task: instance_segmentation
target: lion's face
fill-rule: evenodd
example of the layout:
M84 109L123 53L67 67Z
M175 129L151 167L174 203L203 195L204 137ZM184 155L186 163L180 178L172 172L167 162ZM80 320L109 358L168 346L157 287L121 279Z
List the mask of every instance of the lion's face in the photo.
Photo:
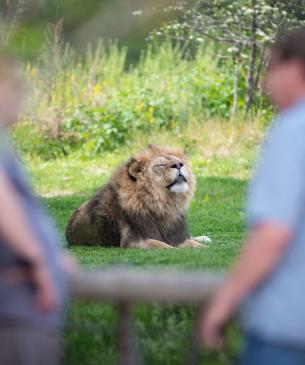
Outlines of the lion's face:
M151 160L146 169L146 175L152 183L161 187L167 189L171 192L176 193L185 193L189 191L189 187L190 173L187 163L186 159L178 156L172 155L161 155L157 156Z
M162 147L150 146L150 148L141 155L133 159L129 168L129 173L135 180L139 184L146 184L148 183L157 189L166 191L171 194L188 194L193 192L194 188L194 179L186 156L183 151Z

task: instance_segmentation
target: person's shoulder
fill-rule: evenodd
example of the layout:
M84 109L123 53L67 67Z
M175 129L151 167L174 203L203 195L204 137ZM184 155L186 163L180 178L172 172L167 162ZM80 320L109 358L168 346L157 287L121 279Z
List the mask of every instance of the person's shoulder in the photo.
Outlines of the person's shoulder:
M287 140L292 139L305 141L305 103L300 107L296 108L283 113L279 114L274 123L270 131L271 135L272 135L276 138L282 138Z
M305 152L305 103L297 107L284 112L280 113L276 119L273 123L266 137L265 146L267 148L276 149L277 151L282 150L298 151L303 155Z
M298 132L304 131L305 133L305 101L304 101L284 112L279 115L278 120L279 128L287 132L291 131L292 132Z

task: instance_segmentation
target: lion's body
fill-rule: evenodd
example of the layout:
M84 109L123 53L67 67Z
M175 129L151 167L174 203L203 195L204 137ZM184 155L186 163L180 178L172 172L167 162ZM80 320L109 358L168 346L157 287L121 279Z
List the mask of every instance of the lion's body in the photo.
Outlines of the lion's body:
M142 154L122 165L113 175L107 184L88 201L75 211L68 224L66 232L67 239L70 244L93 245L98 245L106 247L132 247L155 248L169 248L182 245L194 247L198 244L190 239L186 219L186 210L194 192L195 183L185 156L182 152L161 148L152 147ZM183 167L178 166L177 171L174 171L178 163ZM168 161L168 167L164 166L166 161ZM175 192L181 190L184 192ZM164 164L160 164L162 160Z

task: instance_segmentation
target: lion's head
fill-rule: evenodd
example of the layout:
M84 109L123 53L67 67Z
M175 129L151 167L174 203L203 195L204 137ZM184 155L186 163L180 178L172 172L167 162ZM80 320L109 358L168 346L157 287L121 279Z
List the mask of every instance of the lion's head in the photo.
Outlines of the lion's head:
M194 193L195 187L195 181L186 155L182 150L166 147L158 147L151 144L148 149L132 158L124 165L119 174L115 180L119 182L119 193L123 205L127 205L132 210L138 211L147 209L155 211L177 210L181 211L185 210Z
M164 147L158 147L151 144L148 149L141 154L133 158L129 161L128 172L131 178L132 178L140 184L148 183L158 189L163 189L169 193L176 194L184 194L193 189L194 181L187 158L184 152L180 150Z

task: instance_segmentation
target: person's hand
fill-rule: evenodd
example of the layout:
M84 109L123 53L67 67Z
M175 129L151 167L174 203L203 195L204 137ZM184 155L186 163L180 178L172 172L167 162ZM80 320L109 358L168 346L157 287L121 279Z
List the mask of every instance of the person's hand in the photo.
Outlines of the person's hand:
M201 325L201 337L204 344L208 347L214 350L218 350L222 347L224 342L223 331L225 326L232 316L235 310L235 306L228 300L223 297L219 297L214 300L209 307L206 313L203 315Z
M32 281L35 286L36 292L36 296L35 301L39 310L43 312L50 312L56 309L58 303L58 299L56 290L54 282L51 273L46 264L41 263L33 265L31 269L31 275Z

